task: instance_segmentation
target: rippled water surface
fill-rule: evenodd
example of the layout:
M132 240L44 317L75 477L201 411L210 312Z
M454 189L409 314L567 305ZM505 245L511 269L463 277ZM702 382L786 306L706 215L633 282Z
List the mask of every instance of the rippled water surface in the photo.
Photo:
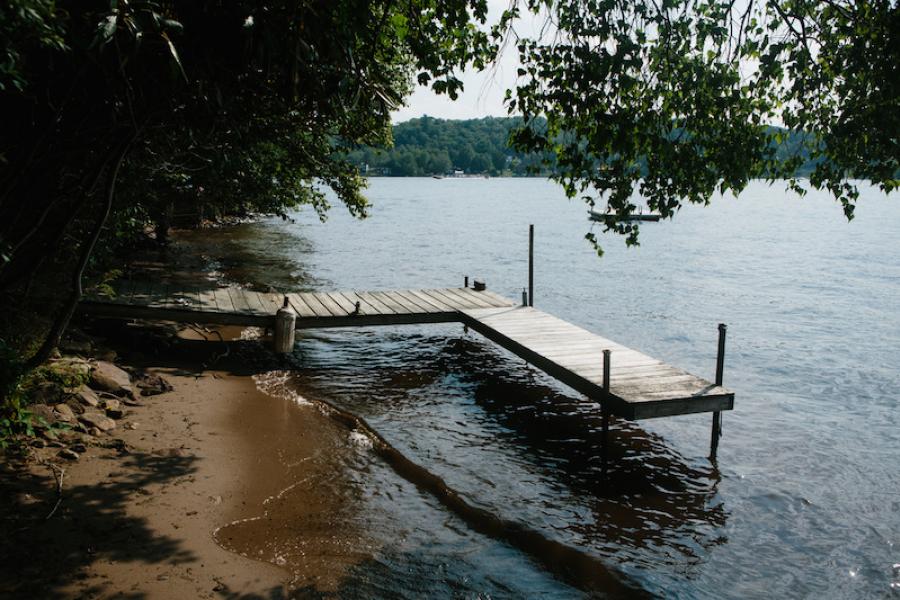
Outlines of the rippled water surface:
M536 224L535 306L595 332L711 379L714 371L717 322L729 324L725 382L736 391L735 411L726 413L717 469L708 459L709 414L612 425L612 470L604 477L599 468L599 419L596 405L457 324L309 332L298 340L292 385L304 396L325 400L362 417L402 455L442 479L472 507L534 530L546 541L576 550L592 567L565 569L545 544L528 549L455 512L362 445L344 465L364 491L355 523L367 530L371 557L349 576L345 589L358 595L560 597L641 591L669 597L900 597L900 523L900 203L864 189L854 222L847 224L835 203L813 192L801 200L758 182L739 198L717 198L709 208L686 207L673 222L642 225L642 247L627 249L619 238L601 237L607 254L599 260L582 237L590 228L583 205L567 201L554 183L533 179L376 179L371 182L372 217L360 223L336 208L325 225L303 211L291 222L271 220L184 239L215 259L228 278L243 284L274 286L281 290L380 289L461 285L464 274L484 278L490 289L517 299L527 281L527 225Z

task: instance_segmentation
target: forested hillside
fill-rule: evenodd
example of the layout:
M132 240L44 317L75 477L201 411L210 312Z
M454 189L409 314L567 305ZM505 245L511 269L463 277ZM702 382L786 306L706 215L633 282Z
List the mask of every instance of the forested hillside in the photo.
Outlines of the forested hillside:
M540 156L517 153L507 146L509 129L520 123L522 119L489 117L469 120L444 120L425 116L398 124L393 127L394 149L384 150L366 147L350 152L349 159L368 175L415 176L449 173L457 169L469 174L512 175L528 175L529 167L540 168L541 163Z
M466 174L520 176L549 174L539 155L517 152L508 146L509 130L522 122L520 118L489 117L469 120L446 120L423 116L393 126L394 147L388 150L365 147L350 152L349 159L363 174L371 176L411 176L442 175L460 171ZM776 155L783 162L795 155L800 155L800 164L795 173L801 176L809 174L815 165L809 161L803 137L785 130Z

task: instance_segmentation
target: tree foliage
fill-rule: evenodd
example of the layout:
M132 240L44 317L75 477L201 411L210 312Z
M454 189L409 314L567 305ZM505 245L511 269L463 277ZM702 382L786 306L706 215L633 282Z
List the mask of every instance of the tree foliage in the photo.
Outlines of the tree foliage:
M455 96L461 85L455 73L466 64L482 62L490 53L488 35L475 26L487 14L484 0L361 0L193 2L178 3L152 0L56 2L45 0L15 0L0 9L0 42L5 50L0 71L0 108L5 116L0 141L0 293L27 292L38 270L74 271L76 283L94 248L94 231L101 231L100 249L119 233L108 225L141 228L150 221L163 226L176 201L195 207L205 205L217 212L254 211L277 213L306 204L323 214L328 205L316 182L330 186L354 214L365 214L364 182L345 157L346 146L388 144L390 115L410 90L414 73L441 92ZM71 313L81 285L71 285L73 293L59 314ZM5 304L20 305L22 301L5 298ZM116 190L110 206L107 190Z
M570 196L581 196L590 204L605 200L615 214L606 218L606 228L627 235L628 244L638 243L638 227L624 220L635 208L630 200L635 190L664 215L670 216L685 202L706 204L715 191L741 191L751 177L787 178L795 191L804 192L794 173L804 159L815 163L808 184L831 191L851 219L858 193L854 178L871 181L889 193L898 187L900 51L900 12L894 0L655 0L624 2L617 0L524 0L514 2L494 30L494 39L514 43L522 65L517 86L507 95L509 111L522 113L526 123L513 134L514 146L526 152L553 152L558 171L556 176ZM551 34L530 38L517 36L516 25L523 12L546 14ZM783 132L770 125L781 125L804 139L793 156L779 156Z

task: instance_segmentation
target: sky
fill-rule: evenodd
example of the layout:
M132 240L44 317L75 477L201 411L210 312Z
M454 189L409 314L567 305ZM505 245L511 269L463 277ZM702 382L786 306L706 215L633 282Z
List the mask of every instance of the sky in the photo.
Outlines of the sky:
M510 47L502 56L494 67L480 73L472 69L461 74L460 78L464 85L464 91L455 102L445 95L438 96L427 87L417 86L405 106L392 114L392 120L394 124L425 115L438 118L451 119L469 119L490 116L507 116L507 112L503 104L505 90L514 86L516 79L516 71L519 65L517 53L515 47ZM544 22L544 18L525 14L516 27L521 34L529 37L537 35ZM496 22L509 4L509 0L488 0L488 24Z

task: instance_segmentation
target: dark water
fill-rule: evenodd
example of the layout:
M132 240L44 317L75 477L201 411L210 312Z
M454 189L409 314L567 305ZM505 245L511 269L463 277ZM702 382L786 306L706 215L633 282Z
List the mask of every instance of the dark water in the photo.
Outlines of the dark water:
M735 411L726 413L717 469L708 460L709 414L613 425L612 471L604 478L599 469L599 422L595 405L456 324L318 332L300 338L291 385L306 397L321 398L361 416L406 457L440 477L470 505L527 527L584 555L621 586L565 570L460 518L426 491L406 481L380 457L362 446L350 467L365 492L361 503L368 536L378 539L369 559L346 580L347 595L430 597L577 597L638 588L665 597L900 597L900 229L900 204L873 190L864 190L855 221L848 224L832 201L812 193L802 200L784 194L781 188L755 184L738 200L720 197L710 208L687 207L673 222L643 225L641 248L626 249L620 239L605 238L606 257L598 259L581 236L590 228L583 205L565 200L553 183L533 179L493 180L376 179L371 182L372 218L359 223L336 208L326 225L302 212L293 224L276 220L224 230L190 242L219 260L221 270L234 281L283 289L380 289L461 285L464 274L485 278L490 289L518 299L526 282L527 224L537 225L535 306L605 336L707 377L714 373L717 322L729 324L725 382L737 392Z

